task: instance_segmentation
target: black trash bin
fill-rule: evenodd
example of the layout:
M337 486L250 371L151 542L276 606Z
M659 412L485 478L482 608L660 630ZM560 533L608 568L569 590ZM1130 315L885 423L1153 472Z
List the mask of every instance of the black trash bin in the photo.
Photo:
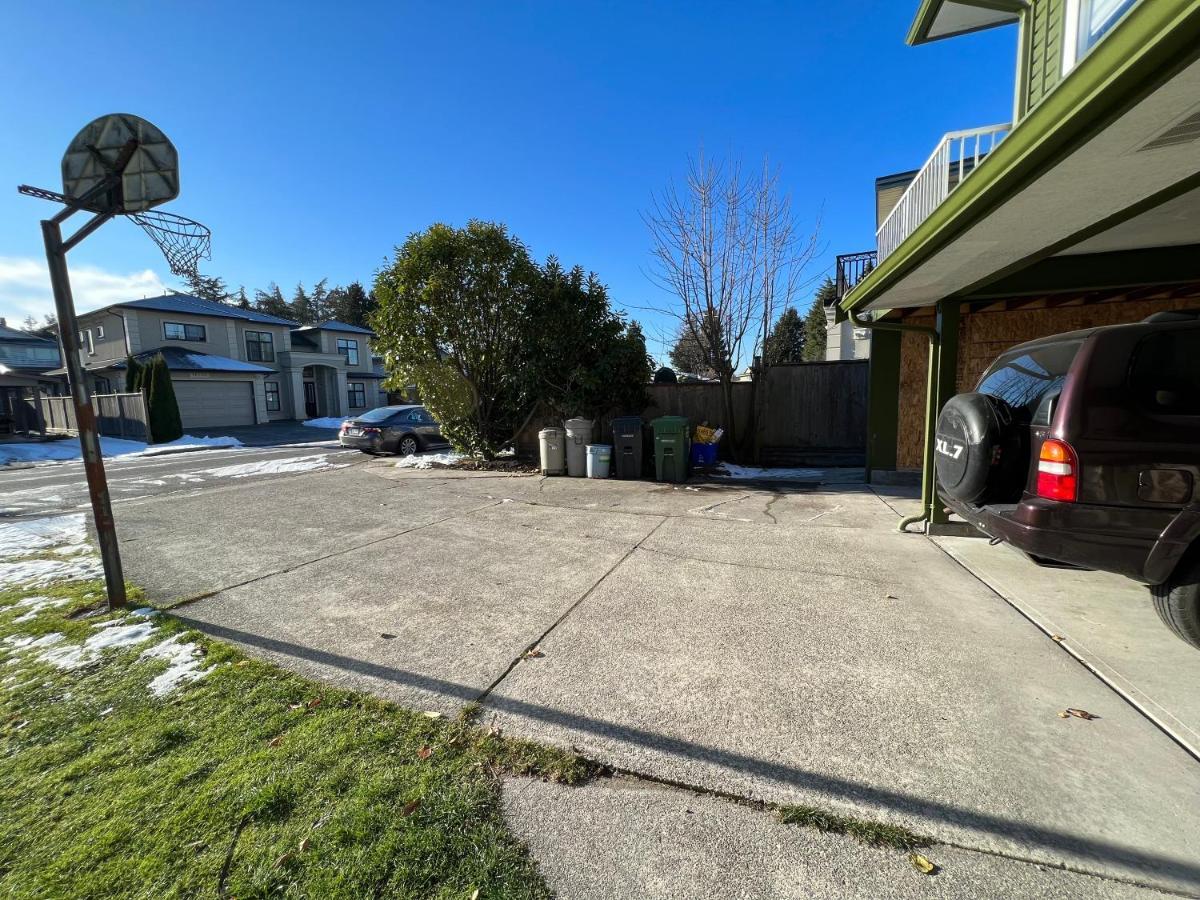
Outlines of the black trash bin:
M632 416L616 418L612 420L614 465L616 477L620 479L638 479L642 476L643 442L643 425L641 417Z

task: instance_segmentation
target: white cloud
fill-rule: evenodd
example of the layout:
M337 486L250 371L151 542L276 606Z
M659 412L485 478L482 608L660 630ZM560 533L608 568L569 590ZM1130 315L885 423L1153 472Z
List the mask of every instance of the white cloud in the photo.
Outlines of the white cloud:
M31 315L40 321L44 315L53 314L54 305L46 262L34 258L0 256L0 315L8 319L9 325L18 327L25 317ZM150 269L125 273L110 272L97 266L73 265L70 269L71 284L77 312L83 312L111 304L166 293L164 282L157 273Z

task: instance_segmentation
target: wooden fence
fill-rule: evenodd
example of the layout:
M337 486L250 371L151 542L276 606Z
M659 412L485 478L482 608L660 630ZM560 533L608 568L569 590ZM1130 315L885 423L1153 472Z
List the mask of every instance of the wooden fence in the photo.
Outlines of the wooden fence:
M756 387L761 393L761 463L780 465L861 465L865 457L867 420L868 360L784 364L768 368L767 376L756 385L749 382L733 383L733 414L744 460L750 458L755 443L752 429ZM639 413L645 421L664 415L681 415L693 424L726 425L720 385L716 383L654 384L647 388L649 405ZM517 442L520 454L537 454L537 431L551 422L540 418L523 431ZM611 418L629 413L616 411L600 417L595 434L603 441L611 440Z
M146 442L150 439L147 410L144 397L140 392L130 393L93 395L91 399L96 416L99 434L107 436ZM54 433L72 433L78 430L72 398L68 396L55 397L43 395L40 399L40 408L45 432Z

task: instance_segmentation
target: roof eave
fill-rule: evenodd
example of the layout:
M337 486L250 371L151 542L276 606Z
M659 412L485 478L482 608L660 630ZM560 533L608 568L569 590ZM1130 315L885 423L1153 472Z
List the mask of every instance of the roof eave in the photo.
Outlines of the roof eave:
M923 0L906 37L906 43L913 46L999 27L1019 20L1019 16L1028 6L1027 0ZM946 2L955 2L961 5L972 6L1012 14L1008 18L991 23L949 32L931 37L929 33L936 21L938 14Z
M1149 3L1138 4L1091 53L1086 56L1057 88L1015 126L1011 134L981 162L969 179L964 180L902 244L848 292L839 305L844 311L859 310L880 299L884 292L940 250L959 233L997 207L1056 158L1065 155L1092 126L1139 99L1145 86L1169 76L1175 62L1192 58L1200 41L1200 0L1189 0L1178 7Z

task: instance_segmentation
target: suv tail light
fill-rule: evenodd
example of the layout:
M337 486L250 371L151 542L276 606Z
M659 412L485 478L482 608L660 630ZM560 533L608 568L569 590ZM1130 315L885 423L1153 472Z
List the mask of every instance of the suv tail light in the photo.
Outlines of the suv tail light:
M1077 498L1078 458L1072 447L1065 442L1054 439L1047 439L1042 444L1039 456L1036 496L1057 501L1074 502Z

